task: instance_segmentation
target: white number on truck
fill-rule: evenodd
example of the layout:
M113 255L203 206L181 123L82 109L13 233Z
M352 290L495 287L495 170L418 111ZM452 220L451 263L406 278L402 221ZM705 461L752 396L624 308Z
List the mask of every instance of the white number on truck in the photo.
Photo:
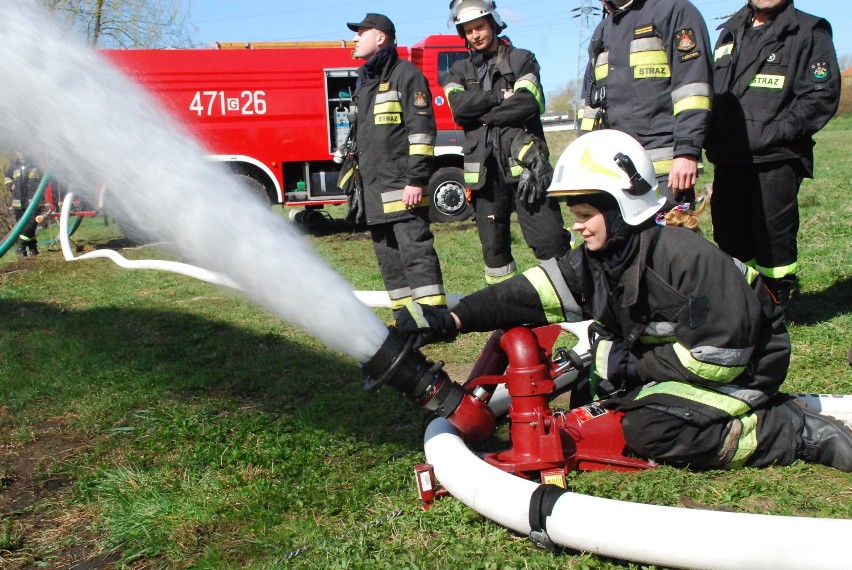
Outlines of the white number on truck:
M254 91L244 90L237 96L229 96L223 91L196 91L189 106L189 110L195 112L197 116L255 115L262 115L267 113L267 107L264 90Z

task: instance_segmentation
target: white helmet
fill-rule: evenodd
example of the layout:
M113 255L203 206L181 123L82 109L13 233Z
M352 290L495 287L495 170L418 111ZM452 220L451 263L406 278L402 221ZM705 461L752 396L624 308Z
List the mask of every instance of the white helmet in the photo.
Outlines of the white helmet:
M597 130L584 135L572 142L564 151L557 162L552 183L548 190L549 195L557 197L577 196L602 192L609 194L615 198L625 222L630 225L638 225L654 216L666 201L660 194L653 165L643 147L633 138L625 133L615 130Z
M451 13L448 22L448 27L455 26L460 36L464 38L464 33L463 24L484 17L490 16L496 26L496 32L498 34L508 27L502 20L496 10L496 2L493 0L452 0L449 5Z

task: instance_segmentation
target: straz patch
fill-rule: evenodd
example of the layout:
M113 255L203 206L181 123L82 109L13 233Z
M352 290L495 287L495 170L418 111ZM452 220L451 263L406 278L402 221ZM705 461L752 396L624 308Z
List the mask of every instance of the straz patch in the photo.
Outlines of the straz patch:
M378 92L387 92L390 88L390 83L388 82L379 83Z
M382 125L401 124L401 115L398 113L388 113L386 114L380 114L375 116L375 125Z
M785 76L781 75L757 74L752 80L749 86L752 88L783 89L785 81Z
M424 92L417 92L414 96L413 105L418 108L424 108L428 106L428 98Z
M570 411L574 414L579 422L583 423L606 414L606 409L598 403L594 403L579 407Z
M810 65L812 81L816 82L823 82L829 80L831 75L829 67L827 62L815 62Z
M640 38L649 36L654 35L655 29L654 25L644 25L634 29L634 38Z
M634 67L634 79L653 78L666 78L671 77L670 68L667 64L649 64L645 65L639 65Z
M699 51L695 51L684 55L680 57L680 62L684 62L697 58L701 56L701 52Z
M696 46L695 34L693 30L688 28L677 31L675 35L675 43L676 47L679 51L686 52L693 50Z

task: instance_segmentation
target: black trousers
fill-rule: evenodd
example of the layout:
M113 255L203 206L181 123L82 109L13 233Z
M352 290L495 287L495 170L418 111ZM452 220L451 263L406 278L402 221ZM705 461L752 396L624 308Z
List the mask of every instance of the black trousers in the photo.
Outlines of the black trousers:
M510 218L513 211L517 211L518 221L525 241L532 250L537 260L545 260L564 255L570 248L570 235L565 230L560 204L555 199L546 197L530 209L516 199L516 184L508 183L502 175L496 161L492 159L487 162L486 181L483 187L472 192L471 201L475 212L477 228L482 248L483 259L486 269L486 275L499 276L500 270L507 271L515 266L511 245Z
M797 233L799 228L798 193L803 178L795 160L769 163L742 165L716 165L711 202L714 239L720 248L733 257L747 263L754 263L762 275L778 279L797 272Z
M21 248L33 252L37 252L37 241L36 239L37 223L34 215L24 226L19 237L20 245ZM14 214L16 222L20 221L26 211L27 205L23 207L14 209Z
M804 421L802 412L787 396L778 394L769 404L752 412L756 417L756 433L750 438L742 428L744 417L708 423L686 421L683 416L667 412L661 407L650 405L627 410L622 421L622 429L627 443L639 456L673 466L697 469L718 469L726 467L730 462L731 448L754 447L742 451L751 452L743 466L762 467L773 465L787 465L796 460Z
M434 237L431 231L426 212L414 212L413 217L369 226L372 242L383 280L394 310L401 308L409 299L425 301L429 304L432 297L445 295L440 264L434 245Z

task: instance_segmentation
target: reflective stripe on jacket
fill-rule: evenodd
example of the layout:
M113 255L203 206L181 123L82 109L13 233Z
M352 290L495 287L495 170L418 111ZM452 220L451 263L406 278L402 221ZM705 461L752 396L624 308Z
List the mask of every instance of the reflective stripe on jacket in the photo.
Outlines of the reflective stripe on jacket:
M700 158L711 103L712 79L710 46L706 26L698 10L686 0L636 2L629 10L617 12L605 18L597 27L590 43L587 76L605 99L607 128L619 129L636 138L647 150L656 152L658 158L653 159L657 175L669 172L673 157L683 155ZM589 131L596 127L595 121L599 111L588 96L579 129Z

